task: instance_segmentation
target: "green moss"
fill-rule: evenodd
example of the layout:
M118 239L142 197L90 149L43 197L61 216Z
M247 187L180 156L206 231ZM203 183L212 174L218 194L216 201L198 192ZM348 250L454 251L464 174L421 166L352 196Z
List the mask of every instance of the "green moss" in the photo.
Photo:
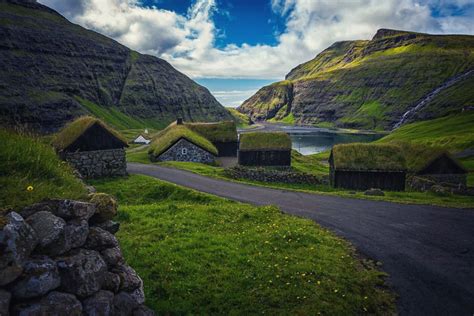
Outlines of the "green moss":
M361 263L348 243L309 220L283 214L279 209L269 206L257 207L239 203L197 192L144 176L135 175L125 179L103 180L91 182L97 189L117 196L119 203L119 219L121 228L117 235L126 260L140 275L143 280L147 303L157 314L229 315L236 314L304 315L311 314L344 315L362 314L366 311L373 314L390 314L394 311L393 296L383 287L382 274L367 262Z
M181 138L185 139L196 145L201 147L213 154L216 155L218 154L216 147L207 139L192 130L186 125L170 125L170 126L157 135L153 140L151 144L148 153L156 157L160 155L164 152L177 141Z
M291 140L288 134L283 132L250 132L248 133L244 133L240 135L240 145L239 149L243 151L256 150L291 150Z
M31 204L47 198L65 198L78 199L85 198L86 194L86 190L81 182L73 176L73 172L69 165L59 159L55 153L52 147L44 143L41 139L31 136L22 135L0 129L0 159L2 162L0 165L0 205L3 207L17 208ZM31 186L30 190L26 189Z
M401 152L399 147L394 145L358 143L353 143L349 144L339 144L334 146L332 150L332 157L335 169L338 170L392 170L397 171L406 169L406 163L405 158Z
M71 122L64 127L54 138L52 142L53 146L58 150L62 150L66 148L70 145L80 136L88 129L95 124L100 125L110 133L123 142L124 146L127 146L127 140L116 131L107 126L105 123L98 119L90 116L83 116Z

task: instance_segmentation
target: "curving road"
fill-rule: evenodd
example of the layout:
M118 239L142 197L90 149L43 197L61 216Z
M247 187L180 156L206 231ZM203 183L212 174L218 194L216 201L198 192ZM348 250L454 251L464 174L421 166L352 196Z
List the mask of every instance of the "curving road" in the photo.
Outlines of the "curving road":
M279 206L281 210L287 213L312 219L352 242L362 254L383 263L383 269L390 274L389 283L399 295L398 310L401 315L474 315L474 209L458 209L419 205L409 205L386 202L343 198L260 187L209 178L181 170L152 165L128 163L128 173L143 174L201 191L238 201L259 205L273 204Z

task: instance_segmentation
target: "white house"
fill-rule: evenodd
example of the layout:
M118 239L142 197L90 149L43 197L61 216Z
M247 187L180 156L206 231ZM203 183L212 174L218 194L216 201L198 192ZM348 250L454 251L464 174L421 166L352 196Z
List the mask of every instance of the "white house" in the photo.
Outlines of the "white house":
M150 142L150 140L145 138L144 136L140 135L133 141L133 143L138 144L147 144L147 146Z

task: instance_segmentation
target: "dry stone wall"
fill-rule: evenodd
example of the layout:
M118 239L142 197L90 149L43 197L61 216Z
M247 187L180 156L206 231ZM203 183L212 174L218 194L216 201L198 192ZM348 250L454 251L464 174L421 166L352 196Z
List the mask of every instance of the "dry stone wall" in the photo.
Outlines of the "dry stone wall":
M237 167L228 168L224 170L226 176L235 179L244 179L262 182L269 182L293 184L312 184L316 185L324 182L324 179L318 177L310 174L292 171L291 167L285 168L274 169L262 167L251 167L235 166Z
M100 150L95 151L73 152L66 152L62 154L62 158L69 162L84 178L93 178L111 176L123 176L127 174L126 169L126 163L125 150L121 147L120 149Z
M155 315L152 311L144 306L145 298L142 280L134 270L126 264L117 240L114 234L119 230L119 224L111 220L116 212L116 203L110 196L103 194L94 194L92 198L93 203L69 200L49 200L15 211L10 211L0 218L0 315L42 316L47 315L104 315L134 316Z

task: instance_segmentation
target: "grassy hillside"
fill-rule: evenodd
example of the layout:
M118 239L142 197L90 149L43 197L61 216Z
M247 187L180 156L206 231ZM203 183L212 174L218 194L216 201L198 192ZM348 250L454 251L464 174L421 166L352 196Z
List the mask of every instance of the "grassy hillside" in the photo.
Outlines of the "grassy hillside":
M311 221L283 214L276 207L256 207L226 200L179 187L144 176L135 175L125 179L92 181L98 190L112 194L118 198L121 228L117 235L128 263L136 269L144 281L147 304L159 314L238 314L303 315L320 313L330 315L381 314L393 312L392 297L382 286L381 273L355 259L355 254L349 244Z
M73 175L72 169L64 162L59 159L50 145L42 143L41 139L15 133L0 129L0 159L2 162L0 166L0 207L15 208L34 203L46 198L66 198L77 199L85 197L86 191L82 183L76 178Z
M434 147L442 147L454 153L469 149L474 149L474 111L468 111L463 113L426 121L412 123L401 127L390 134L377 141L380 142L407 141Z
M390 30L379 30L372 40L337 42L319 54L312 60L298 66L289 73L284 81L264 87L241 105L239 109L254 118L282 121L285 117L297 123L316 124L329 123L337 127L364 129L390 130L406 111L415 105L433 90L447 82L450 78L457 77L465 73L469 75L438 94L411 118L417 120L435 118L458 112L464 107L474 105L474 72L469 73L474 67L474 36L454 35L433 35ZM286 90L282 94L282 86Z
M238 111L234 108L228 107L226 107L227 111L231 114L234 122L236 123L237 127L246 127L251 123L250 118L246 115Z

